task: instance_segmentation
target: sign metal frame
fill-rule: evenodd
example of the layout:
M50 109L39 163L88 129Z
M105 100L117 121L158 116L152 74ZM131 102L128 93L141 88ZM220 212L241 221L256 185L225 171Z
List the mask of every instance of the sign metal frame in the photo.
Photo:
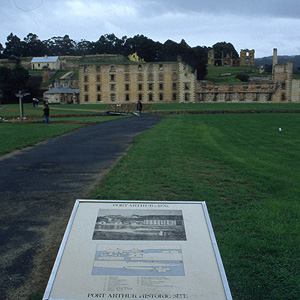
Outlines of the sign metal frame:
M201 205L202 207L209 236L217 265L223 288L224 294L224 299L228 300L232 300L230 289L227 279L221 256L219 250L207 208L205 201L157 201L135 200L90 200L78 199L75 203L67 226L54 264L48 282L47 286L44 293L43 300L47 300L66 299L65 297L57 298L53 298L51 294L53 288L55 284L56 277L58 273L60 266L62 262L64 252L66 248L72 227L74 224L80 205L95 204L105 204L136 205L134 206L143 205L179 205L183 206L196 205ZM182 298L197 299L192 297L182 296ZM107 299L104 296L99 298ZM151 299L145 296L146 297L142 299ZM170 296L170 300L174 298ZM139 298L138 296L133 298ZM133 299L132 297L127 299ZM212 299L211 297L206 299ZM120 298L116 297L118 299L122 299ZM94 297L88 298L91 299Z

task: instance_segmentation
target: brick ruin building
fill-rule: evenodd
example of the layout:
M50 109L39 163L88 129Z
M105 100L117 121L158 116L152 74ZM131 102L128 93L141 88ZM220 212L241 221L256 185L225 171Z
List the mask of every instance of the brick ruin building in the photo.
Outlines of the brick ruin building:
M258 102L262 103L273 102L300 102L300 79L293 79L293 66L292 62L288 62L284 65L279 65L277 57L277 49L273 49L273 61L272 76L265 78L256 78L254 81L237 84L217 84L206 81L198 81L196 87L196 102ZM254 50L241 50L241 54L238 66L250 66L254 67ZM208 66L214 65L213 51L208 56ZM226 65L227 60L222 58L222 65ZM233 66L235 62L231 60L231 66Z
M79 77L80 99L80 104L111 103L124 103L140 101L152 103L162 103L195 102L195 95L197 79L196 73L191 70L190 66L183 62L179 56L177 62L158 62L148 63L134 59L133 61L126 58L120 55L97 55L93 59L85 57L81 62L79 66Z
M245 66L255 67L254 66L254 58L255 50L251 50L245 49L247 50L241 50L240 53L240 63L239 65L244 67Z
M247 67L245 66L254 67L254 58L255 50L250 50L246 49L240 51L240 58L233 58L232 52L229 56L229 54L224 55L223 51L222 54L221 58L216 58L215 55L214 49L210 49L208 52L208 60L207 65L210 66L217 66L215 65L222 66L240 66Z
M76 67L79 71L79 87L80 91L79 100L80 104L113 103L126 103L140 100L146 103L190 103L213 102L245 102L249 103L288 102L300 102L300 79L293 79L293 65L291 61L283 65L279 65L277 58L277 49L273 50L273 65L272 76L252 78L250 82L243 82L236 84L218 84L204 80L198 81L196 72L179 57L176 62L145 62L141 60L131 60L121 55L107 55L109 54L87 56L78 58L72 69ZM241 50L240 58L236 59L229 56L222 57L221 62L224 66L244 66L254 67L254 50ZM208 65L214 65L215 61L214 54L210 51L208 58ZM68 58L64 57L65 65L69 65Z

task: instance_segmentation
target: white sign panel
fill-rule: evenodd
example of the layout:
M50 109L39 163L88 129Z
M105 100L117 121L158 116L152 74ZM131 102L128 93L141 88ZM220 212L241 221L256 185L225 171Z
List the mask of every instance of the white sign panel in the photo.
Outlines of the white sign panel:
M78 200L75 205L54 266L44 295L43 300L137 299L164 299L215 300L232 299L221 259L208 214L205 202L174 202L140 201L79 200Z

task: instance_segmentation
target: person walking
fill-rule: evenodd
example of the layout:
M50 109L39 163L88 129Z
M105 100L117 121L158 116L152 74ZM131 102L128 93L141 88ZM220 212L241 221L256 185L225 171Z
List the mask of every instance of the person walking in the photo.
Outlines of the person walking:
M38 107L38 104L39 102L37 98L33 98L33 107Z
M50 122L49 118L50 114L50 109L47 103L46 105L45 103L44 107L43 112L44 110L44 115L46 123L47 124L51 123Z
M141 101L138 101L137 108L137 116L141 116L142 109L142 105Z

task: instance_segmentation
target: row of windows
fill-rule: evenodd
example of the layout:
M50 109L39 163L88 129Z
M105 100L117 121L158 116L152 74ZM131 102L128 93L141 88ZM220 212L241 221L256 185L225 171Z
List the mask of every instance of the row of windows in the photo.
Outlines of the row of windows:
M48 63L45 64L44 62L42 65L39 63L35 63L37 64L32 64L32 68L35 69L35 67L42 67L40 66L46 67L44 66L51 67L49 66L54 67L55 67L55 64L53 63L51 63L51 65Z
M257 90L265 90L269 89L269 90L273 89L273 86L269 85L270 86L264 86L256 85L255 88ZM202 91L212 91L210 90L214 89L214 91L219 91L219 87L218 86L212 87L211 86L207 88L208 87L204 86L202 87ZM234 86L230 85L232 86L229 86L228 91L233 92L234 90ZM243 86L243 90L246 91L250 88L252 88L248 86L247 85ZM285 89L285 83L282 83L282 89ZM221 87L221 91L222 93L222 89ZM254 88L253 86L251 87Z
M272 101L272 93L267 93L261 96L257 93L248 93L250 94L244 93L223 93L223 97L222 94L216 95L218 94L206 94L198 93L197 96L197 100L202 101L209 101L209 100L218 102L221 101L244 101L248 100L255 101L259 101L263 100ZM285 97L284 92L281 96L281 100L285 100ZM249 98L247 100L247 94Z
M149 73L148 75L147 73L147 80L150 81L154 81L154 75L153 73ZM139 73L137 76L137 80L139 81L143 81L144 79L144 75L143 73ZM126 81L130 81L131 74L129 73L125 73L124 76L124 80ZM109 80L112 81L116 81L116 74L109 74ZM158 81L164 81L164 74L160 73L159 75L158 73ZM98 74L96 76L96 81L99 82L101 81L101 76L102 75ZM177 80L177 73L173 73L172 76L172 80ZM89 81L89 77L90 76L86 75L84 77L84 82L88 82Z
M143 101L143 100L154 101L154 97L153 93L149 93L147 96L147 99L144 99L144 95L142 94L138 94L138 100ZM189 93L185 93L184 96L185 101L190 101L191 98ZM164 101L165 100L164 95L163 93L159 93L158 98L160 101ZM136 100L136 98L132 99L130 98L130 94L125 94L125 101ZM115 101L116 99L116 94L112 93L110 95L110 101ZM177 100L177 93L173 93L172 96L172 100L175 101ZM84 101L87 102L89 101L89 96L90 95L86 94L84 96ZM101 94L97 94L97 101L102 101L102 96Z
M149 91L154 90L154 84L152 83L148 83L147 87ZM116 89L117 84L111 84L109 85L110 91L115 91ZM137 86L137 90L141 91L144 90L144 85L142 84L138 84ZM129 84L125 84L124 89L126 91L130 91L131 87L131 85ZM160 83L158 85L158 89L160 90L164 90L165 87L164 84ZM177 83L173 83L172 86L172 90L177 90ZM96 91L101 91L101 86L102 85L98 84L96 86ZM84 85L84 90L86 93L89 89L89 85Z
M136 66L138 71L141 71L146 69L147 66L148 68L148 70L153 70L153 65L151 64L146 65L144 64L139 64ZM110 65L109 68L110 72L116 72L116 65ZM86 73L90 71L90 67L88 66L84 66L83 69L84 72ZM164 66L163 64L159 64L158 67L159 71L163 71L164 70ZM126 71L130 71L130 65L124 65L125 72ZM96 71L97 73L101 72L101 66L97 65L99 66L96 66ZM177 65L175 64L173 64L172 67L173 70L177 68Z

